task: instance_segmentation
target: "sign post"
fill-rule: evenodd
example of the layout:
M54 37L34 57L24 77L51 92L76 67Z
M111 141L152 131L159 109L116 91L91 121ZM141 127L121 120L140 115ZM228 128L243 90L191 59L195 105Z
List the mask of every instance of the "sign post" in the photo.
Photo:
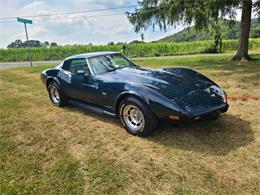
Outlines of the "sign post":
M22 18L17 18L17 22L20 22L24 24L26 36L27 44L27 46L29 50L30 65L31 67L32 65L32 54L29 42L27 29L27 25L25 24L32 24L32 20L30 20Z

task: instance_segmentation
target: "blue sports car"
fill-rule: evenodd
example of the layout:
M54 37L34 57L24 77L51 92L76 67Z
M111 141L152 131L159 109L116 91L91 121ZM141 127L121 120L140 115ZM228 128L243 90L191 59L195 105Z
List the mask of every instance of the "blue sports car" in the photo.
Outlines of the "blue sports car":
M203 75L193 70L184 68L175 68L153 69L140 67L118 52L96 52L76 55L66 58L63 62L54 68L42 71L41 78L48 91L50 99L55 106L63 106L67 104L74 104L97 112L119 117L123 125L128 132L135 135L144 136L151 134L155 130L160 119L167 119L175 121L182 121L189 120L193 121L205 118L218 119L219 113L226 112L228 108L227 97L223 89L211 80Z

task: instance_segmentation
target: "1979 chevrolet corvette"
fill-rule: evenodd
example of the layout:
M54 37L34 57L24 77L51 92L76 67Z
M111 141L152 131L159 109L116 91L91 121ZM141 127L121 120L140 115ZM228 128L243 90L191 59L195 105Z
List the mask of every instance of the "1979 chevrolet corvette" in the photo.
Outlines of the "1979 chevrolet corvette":
M175 68L153 69L140 67L118 52L97 52L75 55L67 58L55 68L46 70L42 72L41 77L48 91L50 99L55 106L63 106L67 103L76 104L80 106L94 111L119 117L123 125L128 132L135 135L143 136L151 134L156 128L159 120L165 118L176 121L189 120L197 120L208 117L216 119L220 113L227 111L228 107L226 92L215 83L203 75L190 69L182 68Z

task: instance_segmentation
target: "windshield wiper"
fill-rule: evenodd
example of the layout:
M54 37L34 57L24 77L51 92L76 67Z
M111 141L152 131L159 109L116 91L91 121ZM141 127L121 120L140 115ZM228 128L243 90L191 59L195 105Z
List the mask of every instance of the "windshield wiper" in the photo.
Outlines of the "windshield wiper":
M118 68L111 68L113 69L108 69L107 72L111 72L117 69Z
M116 67L119 69L129 67L140 67L136 65L124 65L126 66L122 66Z

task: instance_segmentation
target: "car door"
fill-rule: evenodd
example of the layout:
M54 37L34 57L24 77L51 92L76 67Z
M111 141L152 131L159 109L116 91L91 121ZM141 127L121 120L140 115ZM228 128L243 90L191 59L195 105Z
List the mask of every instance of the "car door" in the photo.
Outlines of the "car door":
M71 59L63 63L65 64L64 69L67 75L69 75L70 79L64 83L65 90L66 92L71 98L81 100L90 103L96 103L94 98L97 92L98 86L98 85L95 79L91 73L88 66L87 62L85 58L78 58L74 59Z

